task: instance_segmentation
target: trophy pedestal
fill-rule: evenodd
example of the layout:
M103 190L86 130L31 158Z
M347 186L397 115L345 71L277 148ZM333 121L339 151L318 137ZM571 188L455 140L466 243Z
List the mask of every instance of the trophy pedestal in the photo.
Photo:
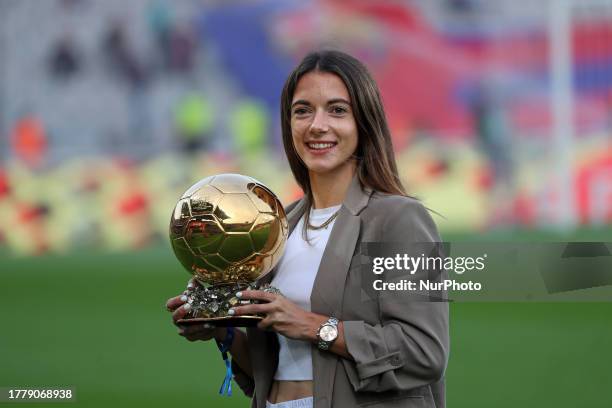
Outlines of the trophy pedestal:
M275 293L279 293L278 289L265 285L260 288L253 284L243 283L233 283L221 284L204 287L197 285L187 291L188 302L191 306L191 311L189 314L189 318L178 320L177 324L191 325L198 324L208 324L218 327L255 327L263 318L263 316L255 315L249 315L233 316L228 314L228 311L231 307L259 303L256 301L239 299L235 296L236 292L246 290L262 290Z
M204 324L209 324L213 326L220 327L255 327L264 318L260 316L246 316L230 316L211 318L202 318L182 319L177 321L177 324L189 325Z

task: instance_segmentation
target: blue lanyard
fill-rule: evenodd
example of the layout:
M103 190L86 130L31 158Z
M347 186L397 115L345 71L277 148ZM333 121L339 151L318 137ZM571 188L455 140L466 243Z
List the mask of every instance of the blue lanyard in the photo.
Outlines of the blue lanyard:
M226 372L224 380L220 388L219 393L221 395L232 396L232 389L231 382L233 374L232 373L231 360L229 356L228 352L231 347L234 337L234 327L227 327L227 333L225 338L222 343L217 340L217 345L222 355L226 368Z

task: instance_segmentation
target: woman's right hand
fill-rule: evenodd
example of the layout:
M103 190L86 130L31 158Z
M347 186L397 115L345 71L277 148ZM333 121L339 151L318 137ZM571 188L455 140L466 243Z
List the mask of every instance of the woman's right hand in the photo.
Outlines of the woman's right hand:
M178 334L190 341L202 340L205 341L215 338L220 341L224 339L226 334L226 329L222 327L215 328L214 326L205 323L203 324L179 324L177 322L185 317L189 312L191 308L187 301L187 296L185 292L183 294L169 299L166 303L167 310L172 313L173 322L178 328ZM193 285L198 284L192 280L188 284Z

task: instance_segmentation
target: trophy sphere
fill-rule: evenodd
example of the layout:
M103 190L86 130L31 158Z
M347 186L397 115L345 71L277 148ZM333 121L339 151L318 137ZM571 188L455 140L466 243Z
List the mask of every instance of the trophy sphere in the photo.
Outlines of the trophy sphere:
M210 285L218 285L253 282L267 274L280 259L288 236L288 226L285 212L279 200L265 185L250 177L237 174L219 174L201 180L188 189L181 197L172 212L169 229L171 245L178 260L199 282Z

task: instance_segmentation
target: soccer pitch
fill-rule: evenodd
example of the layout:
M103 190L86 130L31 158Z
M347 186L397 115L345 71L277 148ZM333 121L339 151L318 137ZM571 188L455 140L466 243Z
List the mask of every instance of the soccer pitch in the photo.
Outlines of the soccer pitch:
M189 275L183 271L166 244L139 252L116 254L87 253L31 258L15 258L6 254L0 255L0 292L2 331L0 335L0 387L60 388L68 386L76 388L76 402L53 405L75 407L165 407L176 404L201 407L246 407L250 404L235 384L233 398L217 396L224 373L223 363L214 343L189 342L177 335L164 304L166 299L182 291ZM447 406L452 407L612 407L609 367L612 358L612 305L604 303L451 303L451 355L447 376ZM44 406L39 403L15 406ZM0 407L12 405L0 402Z

